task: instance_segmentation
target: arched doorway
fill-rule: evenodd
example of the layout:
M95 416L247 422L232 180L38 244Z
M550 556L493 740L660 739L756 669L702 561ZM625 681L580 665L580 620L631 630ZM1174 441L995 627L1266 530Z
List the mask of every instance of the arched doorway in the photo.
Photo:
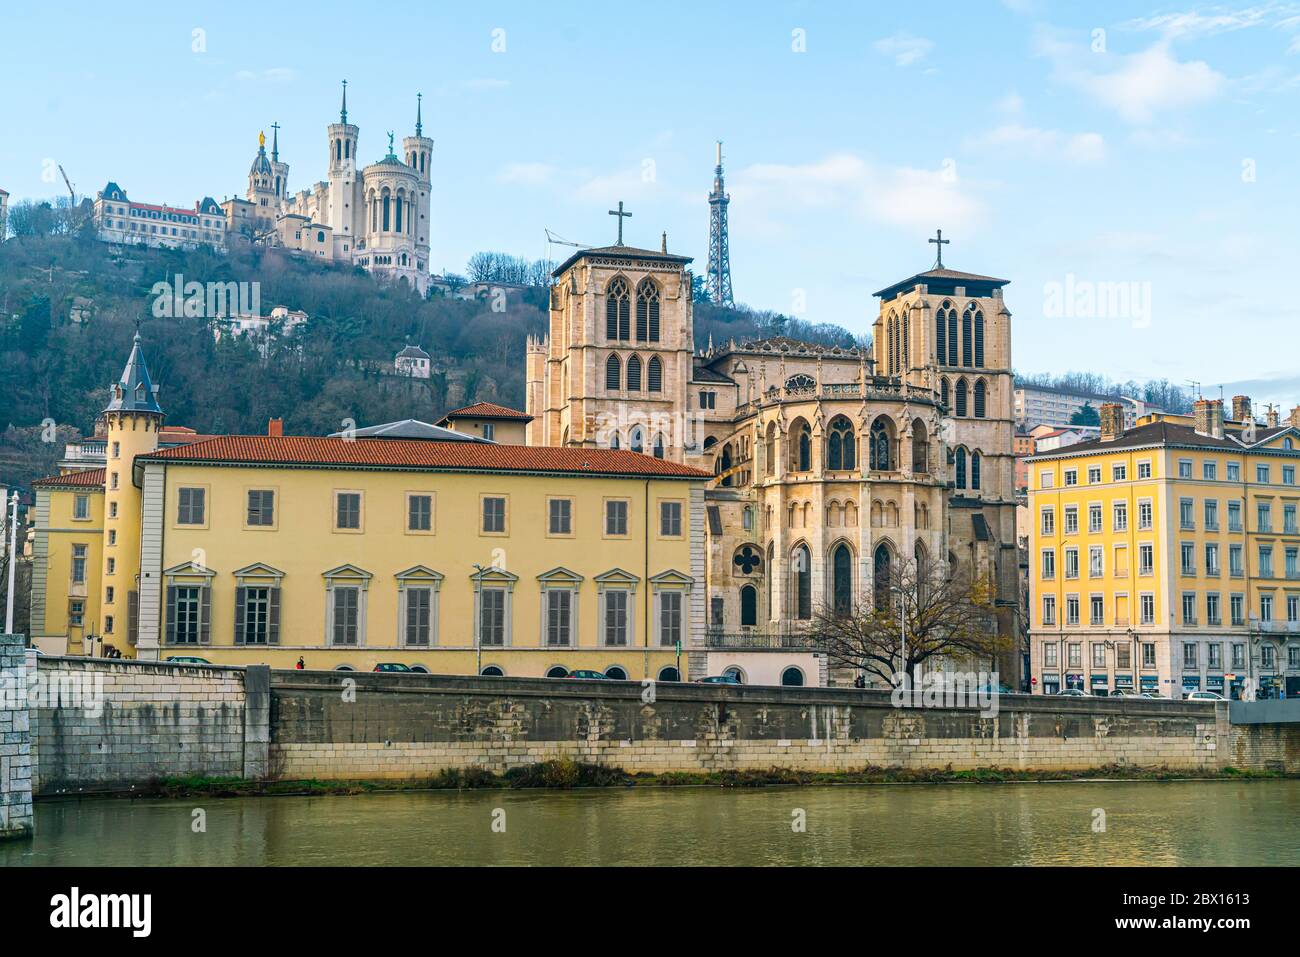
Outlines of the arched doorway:
M607 679L624 681L627 680L627 672L620 666L610 666L604 673Z
M666 666L659 671L657 680L664 682L676 682L680 681L680 674L677 668L672 666Z
M796 687L804 685L804 676L801 670L793 665L783 670L781 677L781 685L784 686Z
M545 677L550 678L566 678L568 675L568 670L561 666L552 666L546 673Z

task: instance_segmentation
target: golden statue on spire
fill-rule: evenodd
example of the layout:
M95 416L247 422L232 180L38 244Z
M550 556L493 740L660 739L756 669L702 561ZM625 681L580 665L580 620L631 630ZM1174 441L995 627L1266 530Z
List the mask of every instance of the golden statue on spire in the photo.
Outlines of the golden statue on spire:
M259 134L259 148L264 148L265 142L265 135L263 130Z

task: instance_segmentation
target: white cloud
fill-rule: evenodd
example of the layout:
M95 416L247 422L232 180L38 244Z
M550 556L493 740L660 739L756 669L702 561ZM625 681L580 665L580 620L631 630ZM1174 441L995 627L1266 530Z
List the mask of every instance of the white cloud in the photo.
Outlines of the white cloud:
M1016 91L1012 91L995 103L995 109L999 112L1010 115L1018 115L1024 112L1024 102L1021 96Z
M895 65L902 67L907 67L926 57L933 47L932 41L900 32L892 36L877 41L874 45L878 52L894 59Z
M1171 52L1168 40L1160 40L1145 50L1131 54L1111 54L1089 53L1086 48L1065 43L1048 35L1039 38L1039 52L1053 60L1055 79L1077 89L1133 124L1147 124L1161 111L1189 107L1213 99L1221 93L1226 83L1225 78L1202 60L1181 61Z
M943 169L885 168L875 166L852 154L840 153L806 165L755 164L732 175L731 192L737 208L745 207L747 216L762 221L763 231L774 234L780 231L776 224L812 210L844 210L862 219L888 225L929 229L940 223L957 227L974 221L983 210L981 202L964 192L957 178Z
M1281 8L1276 3L1233 10L1215 8L1208 12L1190 11L1169 13L1133 19L1122 25L1130 29L1157 31L1170 38L1210 35L1244 29L1268 23L1273 20Z
M1007 123L968 141L967 147L979 150L989 149L1013 152L1020 156L1036 159L1057 158L1080 164L1098 163L1105 159L1106 147L1103 135L1093 132L1070 134L1013 123Z

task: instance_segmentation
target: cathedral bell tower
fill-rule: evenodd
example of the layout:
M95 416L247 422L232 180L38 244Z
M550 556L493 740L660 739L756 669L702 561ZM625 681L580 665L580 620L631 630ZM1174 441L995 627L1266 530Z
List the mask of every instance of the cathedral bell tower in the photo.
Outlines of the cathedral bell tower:
M157 387L152 384L143 355L141 335L137 331L127 363L118 381L110 387L110 401L101 414L105 425L106 443L103 593L102 602L104 646L113 646L123 657L158 658L157 644L137 646L141 563L141 490L134 485L134 458L157 450L160 430L165 417L157 401Z
M359 128L348 122L346 93L347 81L343 80L342 103L339 122L328 126L329 154L328 172L329 194L329 208L327 214L327 224L332 228L335 243L348 247L344 258L351 258L351 251L355 241L354 231L356 182L356 156Z

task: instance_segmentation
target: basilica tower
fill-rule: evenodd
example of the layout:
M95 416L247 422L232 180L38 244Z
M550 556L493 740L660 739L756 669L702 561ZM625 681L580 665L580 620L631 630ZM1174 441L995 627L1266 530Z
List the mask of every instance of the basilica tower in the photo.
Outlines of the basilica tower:
M406 162L418 175L418 184L412 214L412 224L414 231L416 266L420 272L427 272L430 252L431 213L431 155L434 143L433 139L423 135L422 112L422 94L417 94L417 116L414 135L403 138L403 148Z
M110 387L110 401L102 413L106 435L105 502L102 595L104 645L113 647L125 657L157 658L157 647L136 646L141 588L158 586L158 582L140 582L141 490L134 485L134 458L156 451L164 414L156 399L157 388L151 381L143 356L141 336L137 331L128 361L118 381Z
M347 81L343 80L342 103L339 122L328 126L329 155L328 172L329 194L329 207L325 214L325 221L332 229L336 258L350 259L356 240L356 201L357 185L356 156L359 128L348 122L346 93Z

